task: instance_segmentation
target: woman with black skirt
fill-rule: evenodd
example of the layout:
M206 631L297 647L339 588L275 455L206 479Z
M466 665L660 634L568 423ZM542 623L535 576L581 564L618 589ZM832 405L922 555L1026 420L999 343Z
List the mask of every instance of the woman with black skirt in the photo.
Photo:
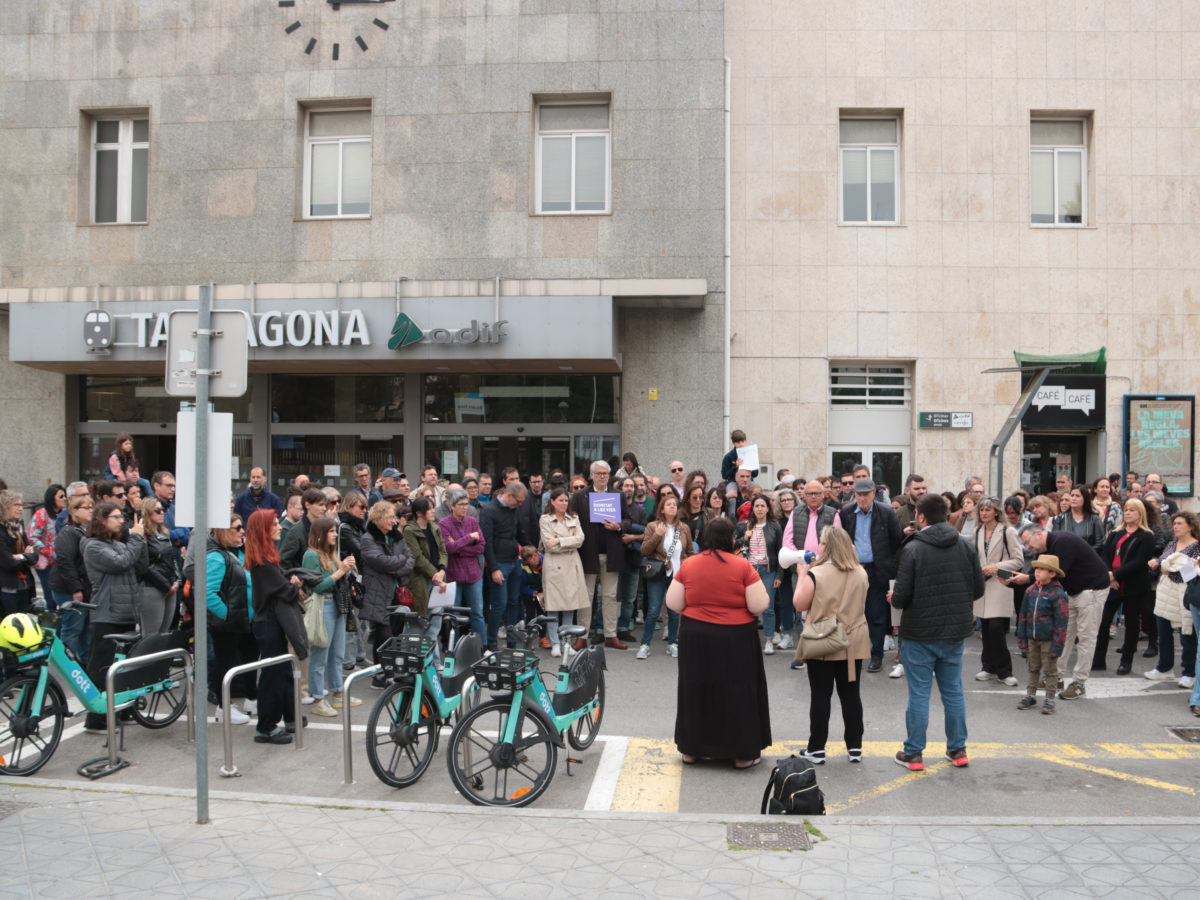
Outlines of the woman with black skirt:
M1129 675L1137 646L1142 612L1151 599L1151 570L1148 564L1155 554L1156 536L1149 527L1145 507L1139 499L1132 498L1124 502L1122 513L1122 525L1109 535L1101 555L1109 567L1110 593L1103 610L1092 666L1092 671L1105 670L1110 628L1118 608L1123 606L1125 633L1117 675Z
M693 764L702 758L734 761L735 768L749 768L761 762L761 750L771 744L768 691L758 639L757 617L767 608L769 597L754 567L733 552L735 525L728 518L715 518L703 529L700 554L684 561L667 592L667 608L681 614L678 691L675 741L685 764Z

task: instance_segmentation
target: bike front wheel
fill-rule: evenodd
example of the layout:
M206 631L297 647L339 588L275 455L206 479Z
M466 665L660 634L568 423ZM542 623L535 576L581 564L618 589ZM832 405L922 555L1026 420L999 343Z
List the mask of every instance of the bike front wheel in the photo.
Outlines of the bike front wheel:
M15 776L31 775L47 763L54 753L60 741L66 713L66 701L54 680L48 679L40 706L34 710L34 699L39 679L38 675L26 673L9 678L0 685L0 773Z
M583 751L590 747L598 734L602 720L605 706L605 684L603 671L598 671L598 678L593 698L596 704L594 708L577 719L567 730L567 739L573 749Z
M393 684L378 700L370 713L367 724L367 753L370 764L377 777L386 784L396 788L403 788L416 782L427 769L438 747L440 724L435 703L429 694L423 694L415 723L412 716L414 697L412 684Z
M554 737L536 717L520 708L513 743L506 743L499 740L512 713L510 700L496 700L478 705L464 715L451 733L447 761L450 777L457 790L473 804L500 807L521 807L530 804L545 792L553 778L557 764L558 749Z

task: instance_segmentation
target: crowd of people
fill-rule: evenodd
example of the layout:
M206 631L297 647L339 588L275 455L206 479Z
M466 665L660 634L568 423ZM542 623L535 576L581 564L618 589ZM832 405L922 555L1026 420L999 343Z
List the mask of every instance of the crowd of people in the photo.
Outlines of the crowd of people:
M1180 644L1178 686L1192 689L1189 706L1200 717L1200 690L1195 685L1200 604L1200 520L1165 497L1160 476L1109 476L1081 485L1062 474L1050 494L990 497L981 478L968 476L961 491L932 494L921 475L911 474L894 494L865 467L807 479L780 469L771 488L741 463L746 434L735 430L717 481L676 459L663 479L646 473L634 453L592 463L586 473L465 472L451 481L426 464L415 486L396 468L354 467L354 487L344 492L296 474L280 497L270 490L262 467L252 468L246 489L231 497L230 523L200 538L175 525L175 478L165 470L143 480L129 435L119 435L103 480L50 485L27 523L24 497L0 488L0 600L5 615L27 609L40 593L49 608L73 599L94 604L62 613L60 637L100 684L116 648L103 635L136 627L146 634L185 629L202 598L211 632L210 701L232 666L292 648L304 662L302 701L314 715L330 717L361 700L342 695L344 672L367 664L400 627L397 606L427 615L431 635L440 633L439 605L461 605L488 650L515 643L519 624L542 609L556 615L541 646L559 657L559 625L586 624L592 641L643 660L653 654L660 629L668 656L679 659L676 741L686 764L717 758L748 769L772 740L764 657L792 650L791 669L806 672L811 691L808 759L825 762L832 694L838 692L849 761L862 759L861 676L883 671L885 654L896 653L889 677L908 679L907 739L896 761L910 769L921 768L931 686L936 679L946 712L947 755L957 767L968 764L962 682L963 641L978 631L982 653L976 680L1019 686L1014 650L1027 660L1028 679L1017 708L1053 713L1056 701L1086 698L1089 674L1107 668L1109 645L1125 624L1115 674L1129 675L1145 631L1148 680L1176 680L1175 643ZM283 744L292 740L292 681L285 665L238 679L237 704L214 713L238 725L257 719L255 741ZM197 555L205 557L204 585L194 584ZM100 717L89 716L87 729L104 730Z

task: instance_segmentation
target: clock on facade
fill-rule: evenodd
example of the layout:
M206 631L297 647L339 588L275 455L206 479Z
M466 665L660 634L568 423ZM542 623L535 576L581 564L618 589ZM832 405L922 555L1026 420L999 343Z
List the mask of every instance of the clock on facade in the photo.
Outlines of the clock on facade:
M277 0L277 7L296 10L303 16L308 9L309 22L297 17L283 29L289 35L298 32L309 38L304 45L304 53L310 55L322 48L322 39L314 32L320 23L319 13L322 2L328 8L340 13L339 18L345 18L352 29L352 40L361 52L367 52L370 47L365 36L372 26L385 33L390 27L388 22L374 15L369 9L395 0ZM335 61L340 58L342 41L325 38L323 42L329 45L330 58ZM338 37L349 36L339 33Z

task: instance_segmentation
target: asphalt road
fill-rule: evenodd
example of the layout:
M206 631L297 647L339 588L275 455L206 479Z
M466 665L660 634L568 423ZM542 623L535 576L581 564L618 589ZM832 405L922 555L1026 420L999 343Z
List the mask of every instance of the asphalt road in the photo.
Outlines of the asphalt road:
M893 654L888 654L883 674L862 674L866 729L864 763L851 766L840 748L841 716L834 702L829 762L817 772L831 814L895 816L1168 816L1193 814L1200 789L1200 746L1172 735L1168 728L1200 726L1187 710L1188 693L1173 682L1152 683L1139 675L1154 662L1149 659L1124 678L1098 672L1089 683L1089 699L1060 703L1054 717L1015 709L1024 688L976 682L980 642L970 639L965 662L971 767L957 771L940 759L944 743L939 702L932 700L926 773L909 773L890 760L903 739L906 682L887 678ZM790 651L764 658L770 690L774 745L765 752L762 767L735 772L727 762L683 767L672 742L677 668L660 639L648 661L635 661L633 652L608 651L607 702L600 739L568 771L562 754L554 782L537 804L544 808L713 813L756 813L772 758L802 749L807 736L808 687L806 674L789 669ZM445 766L445 743L421 782L400 792L377 781L367 764L362 728L377 693L363 683L354 692L366 702L354 710L354 784L344 785L341 719L311 719L303 750L252 743L252 725L234 726L236 779L219 776L223 755L220 726L209 723L211 790L291 797L467 804L452 787ZM160 732L130 726L122 756L133 764L103 782L185 788L195 785L194 753L182 721ZM85 783L75 771L81 762L104 754L102 737L83 734L82 717L69 720L65 739L53 759L35 777L77 785ZM554 669L547 654L543 669Z

